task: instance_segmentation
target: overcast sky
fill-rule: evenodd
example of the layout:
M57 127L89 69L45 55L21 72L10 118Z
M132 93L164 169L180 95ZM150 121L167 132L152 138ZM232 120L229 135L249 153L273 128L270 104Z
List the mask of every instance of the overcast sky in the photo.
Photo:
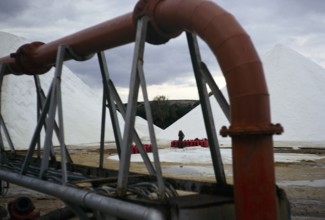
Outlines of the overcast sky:
M278 44L282 44L302 54L325 68L325 0L243 0L239 1L231 0L212 0L234 15L250 36L258 52L261 56ZM31 41L38 41L49 42L118 16L132 11L136 1L128 0L67 0L63 1L55 0L0 0L0 31L8 32L25 38ZM184 35L161 46L146 45L145 56L145 72L147 82L150 86L149 96L166 95L168 99L185 98L197 98L195 86L185 36ZM126 94L129 83L133 50L133 43L106 52L107 61L110 74L121 95ZM97 88L101 85L96 58L83 63L69 61L67 65L91 86ZM218 65L206 47L202 44L201 53L204 60L208 65L210 70L216 78L221 77Z

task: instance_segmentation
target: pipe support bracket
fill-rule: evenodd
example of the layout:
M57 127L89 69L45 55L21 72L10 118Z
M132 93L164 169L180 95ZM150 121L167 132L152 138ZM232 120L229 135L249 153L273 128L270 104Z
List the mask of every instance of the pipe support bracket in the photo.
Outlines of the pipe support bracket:
M182 30L177 31L172 33L168 33L160 28L156 21L155 16L155 10L159 4L166 0L139 0L134 9L133 18L135 24L140 17L146 16L150 19L149 20L147 32L146 42L156 45L167 43L169 39L174 38L178 36L182 33Z

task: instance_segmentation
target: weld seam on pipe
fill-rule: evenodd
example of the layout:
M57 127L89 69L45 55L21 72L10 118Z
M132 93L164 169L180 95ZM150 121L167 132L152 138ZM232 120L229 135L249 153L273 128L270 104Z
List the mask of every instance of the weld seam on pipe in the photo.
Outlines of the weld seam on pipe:
M234 96L231 97L231 100L234 100L245 97L261 96L269 96L269 93L262 92L258 93L259 92L255 93L251 92L252 93L244 93L240 95Z
M260 60L256 59L252 59L254 60L248 60L244 62L239 63L231 68L228 68L230 69L224 71L224 77L226 77L232 74L231 73L231 72L239 67L243 67L245 65L250 64L254 64L254 63L258 64L262 64Z

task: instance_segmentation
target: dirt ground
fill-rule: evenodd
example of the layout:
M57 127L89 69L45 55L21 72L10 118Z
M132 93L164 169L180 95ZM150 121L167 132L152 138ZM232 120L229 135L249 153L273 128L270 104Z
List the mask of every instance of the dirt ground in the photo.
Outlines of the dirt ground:
M292 219L295 220L309 219L314 220L325 219L325 159L314 161L305 161L298 163L279 163L275 164L276 182L287 193L291 206ZM65 206L65 204L56 198L13 185L10 185L8 192L4 195L0 197L0 206L5 206L11 201L20 196L28 196L33 202L36 208L42 215L48 212ZM75 150L70 153L75 163L93 166L98 166L98 158L99 158L97 150ZM141 163L131 163L131 171L142 173L146 173L144 165ZM106 160L104 166L107 168L118 169L118 161ZM213 177L199 176L194 178L198 180L214 181ZM171 163L162 163L162 168L165 168L169 166L174 166L177 164ZM226 172L228 182L232 183L232 172L228 173ZM106 157L111 154L115 154L114 150L106 150ZM225 165L225 170L230 170L233 168L229 165ZM187 178L194 179L191 176L182 176L182 178ZM315 153L324 156L324 151ZM167 172L164 176L173 176Z

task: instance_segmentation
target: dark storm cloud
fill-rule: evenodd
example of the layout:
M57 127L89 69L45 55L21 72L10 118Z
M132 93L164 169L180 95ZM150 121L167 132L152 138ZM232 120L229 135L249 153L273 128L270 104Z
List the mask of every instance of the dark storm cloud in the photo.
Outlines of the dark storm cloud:
M148 45L145 52L145 66L146 77L149 84L161 84L167 81L171 81L178 77L193 76L193 74L189 74L192 70L192 65L191 63L187 45L186 38L183 36L177 39L171 39L167 44L156 46Z
M0 3L0 17L1 21L4 21L11 17L19 15L19 14L28 9L29 3L29 1L13 0L1 0Z
M302 34L306 34L306 32L315 32L322 31L324 34L324 23L325 1L319 0L306 1L304 0L297 1L293 0L289 0L285 1L276 1L276 4L273 5L274 9L273 10L273 14L279 16L270 17L270 21L274 20L281 24L288 29L293 31L293 33Z
M93 87L96 87L102 85L101 77L97 58L95 55L92 59L86 61L80 62L72 60L65 62L65 64L70 70L76 74L87 84Z
M172 41L164 45L156 46L147 44L145 48L144 61L144 71L147 84L153 85L154 84L161 84L167 81L173 80L177 77L185 77L190 72L192 72L192 68L186 43L172 42ZM130 82L130 76L132 67L134 43L117 48L110 49L105 52L110 77L114 82L116 86L124 87L128 87ZM101 85L101 79L96 77L99 73L98 60L95 58L84 63L68 61L67 66L82 76L80 77L93 85Z
M109 75L111 79L115 84L116 86L125 87L129 86L130 75L131 71L133 50L134 44L129 44L116 48L105 51L105 56L106 58ZM102 86L102 82L101 75L99 67L99 63L97 55L90 60L83 62L70 61L66 63L69 68L74 72L78 74L86 83L91 85L95 87L98 86Z
M283 1L277 0L278 4L282 7L278 7L281 8L283 12L295 14L298 16L305 16L308 14L313 14L317 13L318 14L323 14L325 9L325 2L322 0L298 0L300 1L294 0L289 0Z

